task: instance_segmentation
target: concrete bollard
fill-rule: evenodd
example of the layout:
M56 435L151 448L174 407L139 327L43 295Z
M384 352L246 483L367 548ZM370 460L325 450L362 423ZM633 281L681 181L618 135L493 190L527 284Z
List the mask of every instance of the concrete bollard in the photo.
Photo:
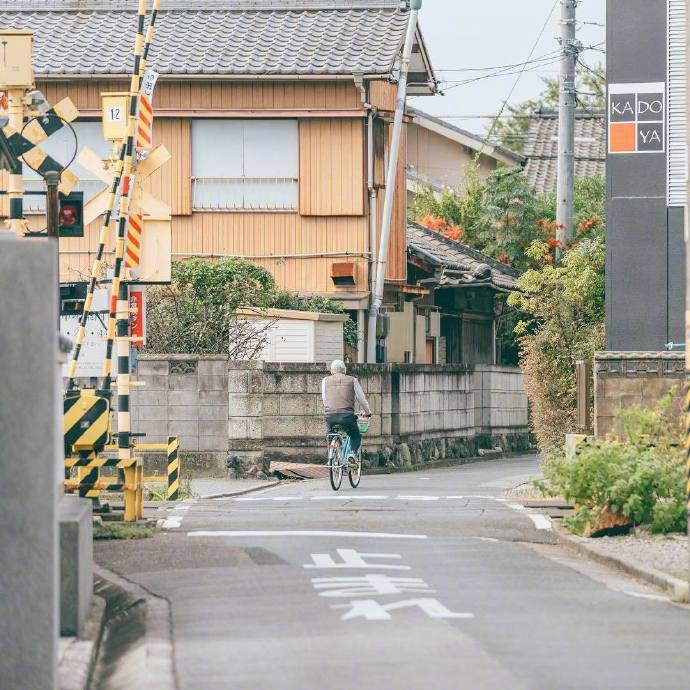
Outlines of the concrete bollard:
M0 685L25 690L51 690L55 689L59 622L58 599L58 538L57 499L62 476L62 421L58 361L58 286L54 244L41 240L21 240L3 235L0 239L0 364L2 383L0 402L0 560L2 564L2 588L0 597Z

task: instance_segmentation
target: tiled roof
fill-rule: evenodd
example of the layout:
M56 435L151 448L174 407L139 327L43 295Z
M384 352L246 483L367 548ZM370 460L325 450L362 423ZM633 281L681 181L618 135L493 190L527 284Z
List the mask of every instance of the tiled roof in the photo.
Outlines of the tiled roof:
M302 0L235 0L163 0L148 61L161 73L176 75L345 75L357 74L389 75L404 39L408 13L400 10L400 2L389 0ZM131 0L0 0L0 27L34 30L34 70L37 75L125 74L130 72L132 47L136 28L136 2Z
M470 247L450 239L437 232L408 221L407 230L408 253L414 254L439 269L439 286L458 286L464 284L491 284L505 290L515 290L518 271Z
M553 110L542 110L533 114L530 123L524 155L527 159L525 174L531 186L540 193L556 192L557 182L558 136L558 113ZM606 150L606 131L605 110L577 109L575 121L575 179L605 174Z

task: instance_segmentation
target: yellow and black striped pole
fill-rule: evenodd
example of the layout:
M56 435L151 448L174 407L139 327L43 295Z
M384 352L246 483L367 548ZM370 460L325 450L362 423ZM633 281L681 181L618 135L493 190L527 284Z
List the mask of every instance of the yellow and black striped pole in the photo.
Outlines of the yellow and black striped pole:
M26 225L23 215L23 197L24 187L21 161L9 172L8 190L9 204L9 213L8 224L9 228L18 237L24 236ZM24 89L8 89L8 112L9 124L15 132L20 132L23 126L24 110L23 100L24 96Z
M130 379L129 300L127 284L121 280L125 246L127 217L129 210L130 190L133 180L134 133L136 128L138 91L140 86L140 72L143 47L143 33L146 10L146 0L139 0L137 20L137 31L134 48L134 62L130 90L130 104L128 118L127 137L123 145L122 179L118 229L115 250L115 262L113 275L104 369L103 390L110 389L113 342L117 341L118 438L117 443L119 460L125 462L132 459L130 407ZM136 473L130 466L124 470L125 484L134 484ZM132 514L126 510L125 520L132 519Z
M92 269L85 304L76 338L75 347L69 366L68 375L68 390L74 389L78 362L85 337L86 322L91 309L98 277L102 270L104 249L107 241L118 189L123 178L124 166L127 144L123 142L116 165L103 219L96 255ZM117 287L114 282L107 331L107 350L103 368L103 388L107 391L110 387L110 378L112 370L112 350L115 333ZM139 76L135 89L132 83L132 90L138 95L154 31L160 0L154 0L151 17L139 61L137 65L137 47L135 43L135 63L133 74ZM146 7L145 1L139 5L137 42L141 34ZM130 92L130 114L132 109L131 96Z
M685 332L686 382L686 403L685 407L686 417L685 442L686 446L686 475L687 483L686 487L689 558L690 556L690 159L686 158L686 170L688 182L686 204L684 216L685 226L686 280L685 309ZM686 75L690 75L690 51L686 51ZM690 36L690 12L686 12L686 30ZM690 121L690 100L686 102L687 109L686 116ZM687 144L690 145L690 127L687 132ZM687 566L690 568L690 558Z
M178 500L179 496L180 475L179 450L179 444L178 437L174 436L169 436L167 450L167 500Z

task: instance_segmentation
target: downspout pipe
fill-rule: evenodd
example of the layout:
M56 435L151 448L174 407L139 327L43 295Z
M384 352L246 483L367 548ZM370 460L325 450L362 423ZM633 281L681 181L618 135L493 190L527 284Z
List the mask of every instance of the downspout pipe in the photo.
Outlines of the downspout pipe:
M369 201L369 246L370 256L368 278L372 299L375 289L377 252L377 220L378 216L377 205L377 191L374 182L374 116L371 108L368 113L367 128L367 181ZM367 346L365 338L364 319L362 319L362 353L358 360L362 362L370 361L367 356Z
M379 248L377 253L376 272L368 321L367 363L376 363L376 326L383 298L386 267L388 255L392 214L395 191L395 181L399 155L402 126L407 90L407 81L410 61L417 25L418 14L423 0L410 0L410 10L406 35L401 60L396 105L390 151L386 176L386 188Z

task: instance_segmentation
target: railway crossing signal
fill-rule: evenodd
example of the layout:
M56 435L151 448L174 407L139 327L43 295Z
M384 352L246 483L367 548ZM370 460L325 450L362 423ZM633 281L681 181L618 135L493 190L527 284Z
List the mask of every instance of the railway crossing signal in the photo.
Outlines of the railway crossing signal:
M83 192L73 192L68 195L62 195L59 200L59 237L84 237L83 208Z
M159 145L152 150L147 157L137 163L135 183L130 195L125 260L125 266L130 272L131 282L157 284L170 282L171 242L171 209L168 205L145 190L143 183L162 166L170 160L171 156L165 146ZM84 204L84 223L89 224L103 213L107 207L115 173L112 165L106 164L92 149L84 148L77 158L78 163L99 178L106 186Z
M17 158L21 159L31 168L43 176L50 171L61 173L60 191L64 194L69 194L78 182L77 176L67 169L59 162L43 151L38 145L47 139L51 135L59 130L78 117L78 111L69 98L65 98L44 114L30 120L21 131L17 131L9 122L2 127L2 132L10 149Z

